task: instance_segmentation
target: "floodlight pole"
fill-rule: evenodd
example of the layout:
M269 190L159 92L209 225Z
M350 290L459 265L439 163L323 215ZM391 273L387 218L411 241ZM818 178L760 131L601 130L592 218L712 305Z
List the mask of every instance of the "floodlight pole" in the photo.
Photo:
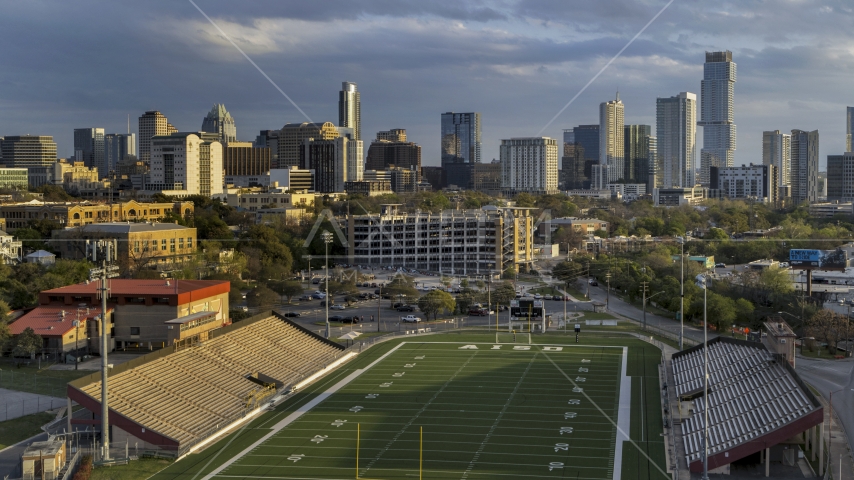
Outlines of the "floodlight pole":
M101 297L101 313L100 317L101 339L100 353L101 357L101 369L102 373L101 384L101 440L103 451L102 460L110 460L109 447L109 431L108 380L108 334L109 323L107 315L107 299L108 295L107 280L112 274L113 267L112 262L116 255L116 245L115 240L103 240L86 243L87 253L91 253L92 262L97 264L99 253L101 257L101 268L90 270L90 277L100 277L100 284L97 289Z
M702 480L709 480L708 471L708 451L709 453L708 442L709 438L708 433L708 424L710 403L708 396L708 382L709 378L708 369L708 342L707 307L708 279L708 274L703 276L704 294L704 324L703 328L704 334L704 416L703 457L703 475Z
M677 237L681 246L681 253L680 257L681 265L681 279L680 286L681 284L680 301L680 329L679 346L680 352L683 348L684 330L684 247L685 241L684 237L679 236L681 237Z
M328 262L328 249L329 245L332 241L332 234L327 231L323 231L322 236L325 246L325 280L324 278L326 296L325 297L326 332L326 338L329 339L330 335L329 312L329 305L331 301L328 288L329 277Z

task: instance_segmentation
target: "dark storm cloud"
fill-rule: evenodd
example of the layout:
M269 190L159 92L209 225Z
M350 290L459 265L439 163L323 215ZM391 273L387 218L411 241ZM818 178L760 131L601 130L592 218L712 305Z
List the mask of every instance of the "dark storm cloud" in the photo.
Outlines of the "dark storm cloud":
M447 110L483 112L485 160L496 156L499 139L534 134L667 2L663 0L575 0L463 1L365 0L230 2L222 0L197 0L199 4L314 121L337 121L337 91L342 80L356 81L362 94L365 140L377 130L395 127L408 128L410 137L423 145L425 164L438 163L438 114ZM38 133L55 135L61 156L70 154L73 127L98 126L121 132L130 113L132 132L142 111L159 108L181 130L198 129L211 103L224 103L237 120L239 138L251 141L257 131L304 119L187 1L102 2L84 0L66 3L4 2L0 25L0 41L5 46L0 73L0 134ZM732 49L740 71L736 86L737 162L757 162L762 129L821 129L822 156L842 148L842 130L852 67L851 9L846 1L787 1L735 0L712 2L677 0L545 133L559 138L561 128L598 121L598 102L612 98L618 88L626 107L626 122L654 124L655 97L690 91L699 94L704 50Z

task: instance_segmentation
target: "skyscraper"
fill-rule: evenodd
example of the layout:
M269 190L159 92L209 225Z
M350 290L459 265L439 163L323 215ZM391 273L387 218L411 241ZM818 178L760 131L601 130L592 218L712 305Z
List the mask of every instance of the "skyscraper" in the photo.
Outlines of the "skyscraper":
M299 124L287 124L283 126L278 137L278 162L273 168L283 169L293 166L298 166L300 161L300 147L304 140L311 138L318 140L331 140L339 137L340 134L336 126L332 122L318 123L312 123L304 122Z
M57 159L57 147L52 136L22 135L24 136L5 136L0 143L0 149L5 166L12 168L30 168L51 166Z
M573 128L573 138L576 144L581 147L584 161L584 175L586 178L586 188L590 188L590 181L593 177L592 166L599 163L599 131L600 127L597 123L596 125L580 125Z
M791 134L782 134L779 130L763 132L763 147L762 151L763 165L772 165L776 166L776 187L791 186Z
M791 171L790 175L791 185L791 198L796 205L805 201L814 202L818 200L819 138L818 130L809 132L793 129L791 133Z
M481 163L482 144L481 139L481 114L477 112L463 113L446 112L441 115L441 165L444 171L446 181L444 185L454 184L463 187L470 184L470 164Z
M733 104L734 84L736 80L736 65L732 60L732 54L729 50L720 52L706 52L706 61L704 65L704 77L701 83L701 117L698 125L703 126L703 147L701 151L701 160L700 183L707 187L709 183L709 166L726 167L733 166L734 154L736 147L736 127L733 121Z
M300 168L314 171L314 191L323 193L344 192L344 184L348 179L347 169L348 137L338 137L328 140L304 139L299 148Z
M649 180L649 162L650 156L649 139L652 133L651 125L626 125L624 128L624 170L623 177L626 182L647 184Z
M139 124L138 132L139 138L138 159L146 164L150 161L151 143L151 138L157 136L170 135L178 130L168 122L167 118L158 111L146 111L139 119Z
M365 166L365 170L385 170L392 165L397 167L412 168L421 171L421 146L411 142L407 142L406 129L391 129L393 130L377 132L377 137L369 147ZM466 189L465 184L459 186Z
M558 186L558 155L557 140L547 137L534 137L532 138L515 138L502 140L500 148L500 159L502 171L502 190L511 195L519 192L538 193L556 193Z
M149 139L150 151L150 169L149 182L145 188L153 190L171 190L184 191L191 195L195 194L207 196L223 193L223 149L216 136L212 135L206 140L204 132L188 132L178 133L174 132L169 135L156 136Z
M615 182L624 178L624 107L617 92L616 100L600 103L599 143L599 164L608 166L608 182Z
M846 113L846 152L854 151L854 107L848 106Z
M667 98L657 98L656 105L656 131L659 162L662 170L661 174L663 183L660 188L682 187L687 188L695 186L695 145L696 123L696 94L682 91L679 95Z
M126 134L106 134L104 137L104 162L106 166L107 173L117 171L117 164L130 155L136 156L136 135L131 133Z
M340 136L348 139L347 146L347 167L346 171L347 175L345 181L362 181L364 174L364 149L362 140L356 140L354 129L350 127L344 127L338 126Z
M361 140L360 102L360 94L357 89L357 84L352 82L342 82L342 89L339 93L339 121L338 126L352 128L354 140Z
M237 141L236 136L236 127L234 119L226 109L223 104L215 104L203 120L201 131L205 132L218 134L220 143L224 146L228 143Z
M104 146L105 136L103 128L80 128L74 130L74 154L76 161L83 161L86 167L98 169L99 177L103 178L108 175L108 169L105 163L105 148Z
M263 148L265 147L270 149L271 168L277 168L278 162L278 138L281 130L261 130L259 134L256 138L254 144L255 148Z

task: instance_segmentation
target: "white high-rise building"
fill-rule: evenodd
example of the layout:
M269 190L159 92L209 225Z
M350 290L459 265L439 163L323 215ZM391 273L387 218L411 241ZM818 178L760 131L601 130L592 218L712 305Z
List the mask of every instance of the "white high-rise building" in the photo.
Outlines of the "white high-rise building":
M502 140L500 148L500 160L502 171L502 190L510 194L522 192L535 193L556 193L558 189L558 153L557 140L547 137L531 137L529 138L515 138Z
M615 182L624 178L624 105L619 99L619 95L617 92L616 100L600 103L599 153L599 165L607 165L609 182Z
M176 133L171 135L155 136L150 139L150 170L146 190L181 191L191 195L195 194L209 196L223 192L223 146L219 141L203 141L197 133Z
M661 175L662 185L658 188L689 188L695 186L696 93L682 92L679 95L667 98L657 98L656 107L657 162L662 170L655 175Z
M733 166L736 143L736 127L733 121L733 106L734 84L736 80L736 65L732 60L732 54L729 50L720 52L706 52L706 61L704 65L704 77L701 83L701 117L698 125L703 126L703 146L701 153L700 183L705 186L709 186L709 166L715 166L719 168Z
M339 93L339 122L337 126L353 128L353 140L361 140L360 109L360 94L357 89L357 84L352 82L342 82L342 89Z
M779 130L763 132L763 165L774 165L776 168L776 185L779 187L785 186L787 187L791 186L791 135L782 133Z

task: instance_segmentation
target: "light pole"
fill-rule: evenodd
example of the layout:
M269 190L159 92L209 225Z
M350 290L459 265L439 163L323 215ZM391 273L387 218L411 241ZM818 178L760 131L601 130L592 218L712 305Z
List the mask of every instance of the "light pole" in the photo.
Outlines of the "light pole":
M328 248L330 243L332 243L332 232L324 231L321 235L325 245L325 271L326 275L325 282L325 303L326 325L326 338L329 339L330 335L329 312L329 304L331 300L329 296L328 284L329 280L328 259Z
M644 286L644 290L643 311L643 321L644 329L645 331L647 327L646 316L646 305L647 301L651 299L655 296L664 293L664 291L658 292L654 294L649 297L646 297L646 286Z
M709 278L708 274L704 274L703 280L704 298L704 363L704 418L703 455L703 480L709 480L708 469L708 415L710 404L708 394L708 349L707 306L707 297Z
M681 263L681 279L680 283L681 285L680 300L680 326L679 349L683 350L684 326L684 247L685 241L684 237L680 236L676 237L681 246L681 253L680 257Z

